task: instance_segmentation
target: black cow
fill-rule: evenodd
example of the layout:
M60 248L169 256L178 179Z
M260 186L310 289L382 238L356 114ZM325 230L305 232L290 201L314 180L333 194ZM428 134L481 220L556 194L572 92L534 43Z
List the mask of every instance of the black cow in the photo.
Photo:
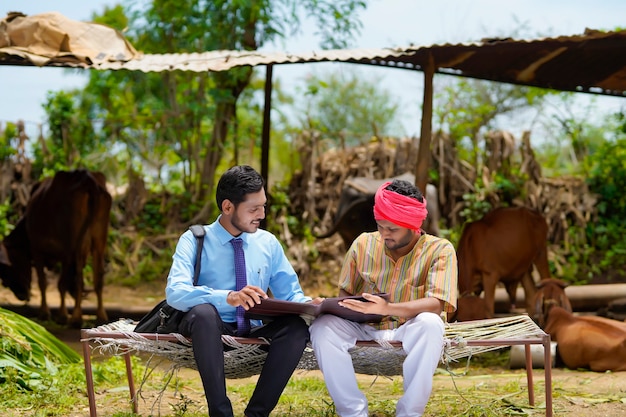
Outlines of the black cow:
M70 323L77 326L82 324L81 302L84 290L83 270L91 254L94 286L97 298L97 320L105 323L107 317L102 300L104 261L112 199L106 188L106 182L104 174L78 170L69 172L61 171L37 184L27 205L25 213L0 246L0 275L3 285L11 289L19 300L30 301L32 274L31 266L36 268L41 296L40 316L44 319L50 318L50 311L47 305L46 296L47 283L44 268L53 269L60 263L61 269L58 284L61 302L58 321L62 323L67 322L68 314L65 302L65 293L69 292L76 300Z
M395 179L401 179L414 183L414 174L406 173L400 176L387 179L373 179L365 177L356 177L347 179L342 190L335 217L334 223L330 229L324 233L314 236L318 238L326 238L331 236L335 233L339 233L343 240L346 248L350 246L354 239L364 232L376 231L377 226L373 213L374 199L376 190L385 182ZM427 184L426 195L428 215L422 226L423 230L432 235L439 235L439 213L437 191L435 185Z

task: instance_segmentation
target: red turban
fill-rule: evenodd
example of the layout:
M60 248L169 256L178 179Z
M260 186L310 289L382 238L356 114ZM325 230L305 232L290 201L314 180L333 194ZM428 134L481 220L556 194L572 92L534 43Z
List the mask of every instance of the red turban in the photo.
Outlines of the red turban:
M401 227L415 230L419 230L428 213L427 208L427 202L425 197L422 202L414 198L410 197L385 189L392 182L384 182L378 189L375 195L374 216L375 220L387 220Z

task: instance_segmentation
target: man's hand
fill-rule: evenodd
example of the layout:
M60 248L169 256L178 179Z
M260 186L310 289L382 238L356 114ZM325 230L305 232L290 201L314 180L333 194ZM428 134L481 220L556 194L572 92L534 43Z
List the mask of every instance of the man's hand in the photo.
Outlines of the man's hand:
M228 304L235 307L242 306L246 310L248 310L256 304L260 304L261 300L269 297L267 295L260 287L251 285L247 285L239 291L231 291L227 296L226 300Z
M382 297L366 293L360 294L366 301L362 301L354 299L345 299L338 304L351 310L367 314L390 315L387 311L389 302Z
M319 305L320 304L326 299L322 297L316 297L316 298L312 300L307 302L307 303L315 305Z

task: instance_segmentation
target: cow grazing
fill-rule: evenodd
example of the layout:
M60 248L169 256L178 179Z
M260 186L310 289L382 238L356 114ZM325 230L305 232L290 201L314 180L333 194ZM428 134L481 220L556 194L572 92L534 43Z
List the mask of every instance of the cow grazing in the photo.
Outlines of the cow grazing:
M576 316L560 306L555 306L549 309L544 330L557 342L557 352L564 364L571 369L583 368L598 372L613 371L626 371L626 324L620 321L598 317Z
M58 288L60 295L59 323L67 323L68 313L65 303L65 295L67 291L76 299L70 322L79 327L82 323L81 304L84 290L83 271L90 254L92 263L94 287L97 298L97 320L105 323L107 317L102 300L104 261L112 199L106 188L106 181L103 174L78 170L69 172L57 172L53 178L48 178L37 184L27 205L25 213L11 233L4 239L0 253L0 275L3 285L11 289L19 300L30 301L32 274L31 267L35 266L41 296L40 317L44 319L51 318L46 299L47 282L44 268L52 269L61 264Z
M469 294L480 295L484 289L484 296L491 318L494 314L494 302L496 285L499 281L504 284L510 299L511 308L515 307L517 286L521 282L525 291L526 304L534 296L535 288L531 273L534 264L541 278L548 278L550 274L547 256L547 224L542 215L535 211L524 207L513 207L511 208L498 208L490 212L480 220L467 224L464 228L457 249L459 272L459 295Z
M400 176L386 179L375 179L364 177L356 177L347 179L341 193L332 227L323 234L314 235L318 238L327 238L338 232L344 243L345 248L349 247L356 238L363 232L372 232L378 228L373 213L375 191L385 182L395 179L401 179L414 183L414 174L406 173ZM427 201L428 215L422 227L425 232L436 236L440 234L438 225L439 217L438 199L436 187L429 183L426 188L425 197Z
M537 290L529 305L528 311L533 320L541 327L545 328L547 314L550 308L554 306L560 306L572 314L573 310L570 301L564 290L568 284L564 281L552 278L548 278L540 281L537 285Z

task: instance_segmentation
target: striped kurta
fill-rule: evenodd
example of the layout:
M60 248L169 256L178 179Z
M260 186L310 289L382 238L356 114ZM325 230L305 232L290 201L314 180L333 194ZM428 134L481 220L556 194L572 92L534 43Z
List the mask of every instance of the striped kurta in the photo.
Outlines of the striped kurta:
M433 297L444 301L444 312L449 313L456 311L458 288L458 270L456 253L453 246L448 240L423 233L411 252L394 262L379 232L362 233L352 244L345 257L339 280L339 288L350 294L356 295L364 292L371 293L390 293L389 302L403 302L428 297ZM395 317L387 317L379 324L371 324L378 329L391 329L399 327L406 319Z

